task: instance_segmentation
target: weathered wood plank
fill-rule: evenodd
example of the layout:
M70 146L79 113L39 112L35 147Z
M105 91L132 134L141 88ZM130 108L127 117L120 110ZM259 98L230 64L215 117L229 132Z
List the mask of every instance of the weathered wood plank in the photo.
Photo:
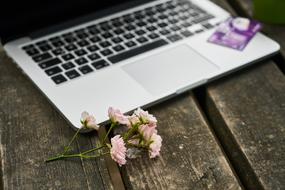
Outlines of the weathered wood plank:
M158 130L163 139L163 144L160 157L155 159L149 159L147 154L139 158L129 161L126 166L122 167L122 173L127 189L241 189L241 188L227 161L217 143L202 115L192 95L188 93L151 108L150 112L157 116L159 122Z
M244 72L241 72L225 80L221 80L209 86L207 90L207 102L208 112L216 132L231 160L238 174L247 188L252 189L285 189L285 183L285 116L285 79L283 75L274 63L269 62Z
M74 134L74 132L59 115L46 99L16 67L6 55L2 52L0 55L0 134L1 145L0 143L1 159L1 176L4 189L102 189L113 189L106 165L103 159L81 161L72 159L71 160L59 161L44 164L44 160L53 155L60 152ZM78 141L84 149L98 141L97 134L90 134L89 136L81 135ZM74 148L77 152L79 145L74 144Z
M283 56L285 56L285 25L276 25L265 23L263 23L263 29L262 31L270 37L276 40L281 46L281 51ZM251 17L253 17L253 1L251 0L228 0L236 9L242 16Z

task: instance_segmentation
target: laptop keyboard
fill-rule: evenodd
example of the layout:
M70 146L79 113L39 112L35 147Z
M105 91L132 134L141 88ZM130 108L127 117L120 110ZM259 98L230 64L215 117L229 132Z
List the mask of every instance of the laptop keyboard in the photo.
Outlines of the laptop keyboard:
M23 49L56 84L62 83L110 66L119 62L140 54L154 49L183 39L204 31L213 27L208 21L215 17L190 2L185 0L172 0L128 14L99 23L82 28L31 44L23 46Z

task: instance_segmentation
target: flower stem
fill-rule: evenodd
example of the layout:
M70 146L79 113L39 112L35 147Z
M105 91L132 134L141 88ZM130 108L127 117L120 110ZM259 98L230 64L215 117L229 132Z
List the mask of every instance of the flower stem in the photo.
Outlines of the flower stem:
M84 158L96 158L104 155L109 154L109 152L105 152L105 153L94 155L88 156L90 155L85 155L81 153L82 154L75 154L65 155L61 155L47 159L45 162L49 162L62 159L69 158L77 157Z
M87 151L80 153L83 155L93 152L102 148L107 147L106 145L102 145L102 146L91 149Z
M112 123L111 126L108 131L103 140L103 144L105 142L108 136L111 131L115 126L117 124Z
M70 146L73 142L77 136L79 132L81 129L82 128L79 128L74 135L68 144L68 147L67 145L63 153L61 154L63 155L69 150Z

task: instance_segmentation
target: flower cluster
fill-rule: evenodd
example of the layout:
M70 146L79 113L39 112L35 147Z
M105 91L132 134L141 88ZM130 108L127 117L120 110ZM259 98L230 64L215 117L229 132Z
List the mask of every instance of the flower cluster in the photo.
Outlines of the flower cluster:
M121 166L127 163L127 158L134 158L143 150L148 151L149 157L154 158L160 155L160 152L162 144L162 140L161 136L157 132L157 119L151 114L145 111L140 108L134 111L132 115L125 115L118 109L111 107L108 110L108 115L111 122L111 126L108 131L100 146L96 147L92 149L79 154L68 154L71 148L70 146L77 136L80 130L85 128L99 130L100 126L96 122L95 117L91 115L84 111L81 116L81 122L82 126L76 133L68 145L63 153L58 156L49 159L46 161L51 161L60 159L73 157L90 158L98 157L106 154L110 154L112 159L116 162ZM126 130L120 134L117 135L111 138L111 144L105 142L108 136L113 129L121 126L125 126ZM89 154L96 151L100 153L93 156Z

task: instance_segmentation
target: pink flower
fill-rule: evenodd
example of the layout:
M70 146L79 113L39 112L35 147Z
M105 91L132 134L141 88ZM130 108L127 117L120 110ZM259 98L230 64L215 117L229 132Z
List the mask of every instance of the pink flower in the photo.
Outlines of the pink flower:
M94 116L90 115L88 112L84 111L83 113L82 111L81 118L81 122L83 126L82 127L93 129L97 130L99 129L99 125L97 125L96 121Z
M131 127L140 123L140 121L139 117L133 114L134 115L128 116L129 122L128 127L131 128Z
M112 108L114 107L109 107L108 112L109 117L113 123L117 123L125 125L129 125L129 121L127 116L126 116L118 109Z
M145 111L140 108L139 108L133 113L136 115L140 118L142 122L146 124L147 123L151 124L155 124L157 123L157 119L151 114L148 113L148 111Z
M154 133L151 137L150 141L151 140L152 141L149 147L149 154L150 158L154 158L160 155L160 151L162 144L162 140L161 136L158 135Z
M148 124L144 124L146 125L141 125L138 129L139 133L144 137L145 141L150 141L151 138L153 134L157 134L156 125Z
M121 135L115 135L111 140L111 144L112 146L110 152L112 159L119 164L119 166L126 164L126 154L127 148L126 150L125 144L122 137L119 136Z

